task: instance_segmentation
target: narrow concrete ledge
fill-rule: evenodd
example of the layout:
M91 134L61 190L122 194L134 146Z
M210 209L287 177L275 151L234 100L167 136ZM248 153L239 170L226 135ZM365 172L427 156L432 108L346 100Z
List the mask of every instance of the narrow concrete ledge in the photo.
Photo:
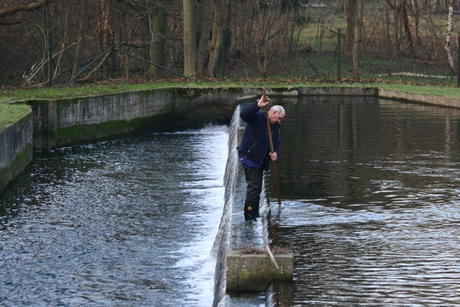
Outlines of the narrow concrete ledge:
M307 95L312 96L378 96L378 89L373 87L302 87L298 89L299 95L303 96Z
M383 98L406 101L424 103L432 105L444 106L449 107L460 108L460 99L452 97L441 96L424 94L412 93L401 91L385 89L381 88L379 91L379 97Z
M268 285L275 280L292 280L293 276L293 253L279 254L275 254L274 256L280 268L278 271L275 267L266 253L262 254L246 254L240 251L231 250L227 252L226 264L227 268L226 277L226 288L227 292L256 292L265 291Z

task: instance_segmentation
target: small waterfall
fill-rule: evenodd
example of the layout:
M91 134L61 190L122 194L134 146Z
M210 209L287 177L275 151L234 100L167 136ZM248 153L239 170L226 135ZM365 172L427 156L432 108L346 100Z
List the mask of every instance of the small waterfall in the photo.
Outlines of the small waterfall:
M238 177L241 177L241 171L238 162L238 154L236 148L238 144L238 130L240 126L240 119L239 115L241 107L237 106L230 123L229 128L229 152L224 179L225 195L223 212L220 225L214 244L212 251L213 254L216 258L216 263L214 291L214 301L213 306L216 306L225 295L225 263L227 250L230 246L230 237L232 218L233 205L237 187Z

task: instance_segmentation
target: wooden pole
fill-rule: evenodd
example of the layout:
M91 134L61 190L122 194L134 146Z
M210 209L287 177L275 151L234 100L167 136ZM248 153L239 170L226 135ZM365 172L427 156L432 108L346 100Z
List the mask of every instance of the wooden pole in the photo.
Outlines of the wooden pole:
M270 259L272 263L278 271L279 269L280 271L280 268L269 246L269 244L265 245L265 247L266 251L269 256Z

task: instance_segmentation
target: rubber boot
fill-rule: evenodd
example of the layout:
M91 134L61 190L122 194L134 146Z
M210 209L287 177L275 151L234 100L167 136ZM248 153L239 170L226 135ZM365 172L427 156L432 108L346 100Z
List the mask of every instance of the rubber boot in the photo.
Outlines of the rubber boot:
M246 221L255 220L256 220L256 213L258 213L254 210L256 209L254 205L250 204L245 204L244 209L244 216Z
M260 217L259 212L259 204L254 205L249 203L246 203L244 209L244 213L245 219L246 221L251 220L256 220L257 217Z

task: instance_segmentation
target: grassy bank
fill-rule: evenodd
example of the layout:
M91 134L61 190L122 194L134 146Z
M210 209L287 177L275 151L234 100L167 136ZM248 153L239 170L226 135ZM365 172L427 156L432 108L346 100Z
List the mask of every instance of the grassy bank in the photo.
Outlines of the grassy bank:
M0 102L0 132L10 125L16 122L23 117L31 112L31 108L27 105L19 104L15 105L1 104Z
M192 82L177 82L123 83L103 84L78 87L65 87L30 89L22 89L0 90L0 104L32 100L51 99L56 99L70 97L81 97L133 91L177 87L187 88L250 87L272 88L285 87L300 87L304 86L325 87L331 86L336 87L372 87L385 88L423 94L447 96L451 97L460 98L460 88L452 86L415 85L411 84L384 83L364 82L360 83L348 82L312 82L277 80L266 80L262 81L252 81L248 82L242 81ZM3 113L1 108L0 113Z

